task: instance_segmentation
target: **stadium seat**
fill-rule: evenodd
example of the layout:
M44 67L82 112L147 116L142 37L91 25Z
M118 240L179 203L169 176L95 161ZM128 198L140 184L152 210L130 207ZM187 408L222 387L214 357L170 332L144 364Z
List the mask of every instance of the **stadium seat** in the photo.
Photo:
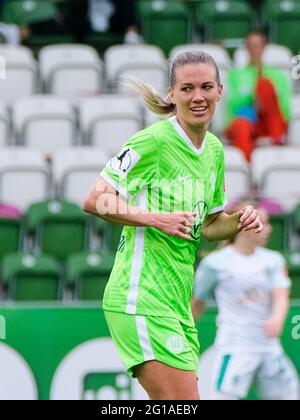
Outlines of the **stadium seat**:
M200 241L200 245L197 252L196 260L196 264L197 266L199 262L210 253L214 251L220 246L220 242L216 241L209 241L203 236L201 236Z
M147 127L154 123L155 123L163 119L168 118L168 115L162 115L156 114L152 112L145 106L144 105L143 113L144 123L145 127Z
M57 188L57 192L58 196L64 199L75 203L81 206L90 188L96 181L97 177L110 158L100 148L86 147L74 147L56 152L53 156L52 166L53 170L53 175Z
M188 8L181 1L156 0L152 1L138 1L138 10L140 18L142 35L146 42L159 47L168 55L171 49L177 45L185 44L191 41L192 33L191 21Z
M27 213L27 226L29 234L33 234L35 251L56 257L58 260L63 261L69 256L74 253L83 251L87 248L88 230L88 218L80 209L76 204L64 201L52 200L46 200L46 201L33 204L29 209Z
M289 127L288 137L288 141L289 145L293 146L298 147L300 146L300 95L299 95L292 97L292 116Z
M168 73L166 60L161 50L157 47L150 45L117 45L107 49L104 55L105 70L108 86L116 92L125 94L129 92L132 93L132 88L123 83L122 82L122 76L129 74L134 76L145 82L150 84L160 92L166 92L168 83Z
M96 223L97 233L101 235L103 231L103 246L108 252L115 253L117 252L120 242L122 230L123 230L123 226L107 222L102 227L100 223Z
M0 57L5 60L6 71L6 75L5 79L0 78L1 101L10 104L15 100L22 97L31 95L37 92L38 85L37 84L37 66L31 51L27 48L22 46L13 46L0 44Z
M249 166L243 154L239 149L232 146L225 146L225 181L227 198L229 202L243 197L249 193L251 188L251 180Z
M61 286L60 281L61 277L60 268L57 262L52 258L48 256L36 256L29 254L10 254L4 258L2 266L2 277L7 288L7 293L8 299L16 301L52 301L60 299L61 293Z
M125 142L134 134L141 129L143 125L141 109L139 103L135 97L129 97L118 95L105 95L98 98L93 98L83 101L79 108L80 122L84 137L84 143L98 147L111 156L117 153Z
M293 226L296 233L300 235L300 201L299 201L293 210L292 215L293 213Z
M0 159L0 201L9 203L19 208L23 211L33 202L45 199L51 192L50 176L48 168L40 152L25 149L27 148L17 147L19 148L1 148Z
M172 62L176 57L178 55L184 52L194 50L200 50L212 56L216 62L220 70L228 71L232 66L232 62L230 57L226 49L220 45L214 44L208 44L203 43L199 44L193 44L179 45L172 49L169 57Z
M3 257L10 253L17 252L21 247L21 237L22 239L21 230L21 221L16 218L0 217L0 264L2 261Z
M300 3L296 0L267 0L263 3L261 12L263 24L268 26L270 37L272 42L284 45L288 47L296 54L299 52L299 33L300 11Z
M13 123L17 138L17 143L45 153L50 154L57 150L71 146L74 142L76 123L74 112L72 106L65 100L49 95L41 95L18 100L13 107Z
M275 44L268 44L265 49L263 57L263 63L268 66L274 67L287 73L287 74L290 79L292 57L292 53L290 49L284 46ZM248 52L245 47L240 47L235 51L234 56L234 63L235 67L240 68L245 66L249 64L249 56Z
M20 26L24 26L33 23L55 18L57 11L56 6L54 2L50 0L10 0L5 2L3 7L2 18L4 22L14 24Z
M274 250L278 251L282 251L288 249L290 229L291 223L291 219L290 214L271 214L269 215L272 228L272 232L268 241L267 247Z
M103 66L96 50L88 45L66 44L55 45L44 47L40 50L39 56L40 70L45 92L68 96L84 96L97 94L103 90Z
M71 256L66 263L66 271L67 285L74 290L76 299L81 300L98 300L102 299L104 290L110 275L114 263L115 255L111 254L106 255L104 254L85 252L87 253L79 253Z
M246 1L222 0L212 0L208 1L198 1L195 8L195 17L197 25L204 30L204 37L206 41L217 41L221 43L226 47L230 48L237 47L242 44L244 37L248 34L252 27L253 21L252 11L250 6Z
M0 102L0 147L5 146L7 146L10 142L10 121L8 112L7 108L3 102Z
M299 182L300 172L300 148L290 147L269 146L255 149L252 155L252 168L253 178L263 196L275 200L283 206L284 211L289 212L300 200L300 186Z
M300 299L300 252L287 251L283 254L286 260L288 272L290 277L292 281L291 296L292 299Z

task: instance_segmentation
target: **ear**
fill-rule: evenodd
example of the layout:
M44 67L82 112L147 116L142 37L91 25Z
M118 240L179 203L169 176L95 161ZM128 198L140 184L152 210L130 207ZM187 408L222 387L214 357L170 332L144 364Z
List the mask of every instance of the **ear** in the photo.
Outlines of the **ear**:
M175 105L174 94L174 90L173 88L169 88L168 97L169 100L170 98L171 103Z
M222 84L221 83L218 87L218 92L217 99L218 103L220 101L223 94L223 91L224 89Z

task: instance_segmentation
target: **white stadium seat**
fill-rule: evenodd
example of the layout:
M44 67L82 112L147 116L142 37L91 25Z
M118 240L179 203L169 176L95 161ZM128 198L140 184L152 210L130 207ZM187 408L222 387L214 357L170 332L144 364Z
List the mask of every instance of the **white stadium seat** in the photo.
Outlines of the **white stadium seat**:
M249 166L243 154L239 149L232 146L225 146L225 183L227 198L229 202L243 197L250 193L251 186L251 179Z
M144 107L144 122L146 127L147 127L163 119L169 118L168 117L168 115L159 115L152 112L145 106Z
M110 155L114 155L122 146L134 133L142 128L142 119L140 106L140 102L134 97L130 97L118 95L104 95L100 97L87 99L81 102L79 106L79 111L81 127L83 131L85 140L85 144L90 144L99 147Z
M10 121L8 112L7 108L3 102L0 102L0 147L5 146L9 144L10 136Z
M61 45L55 45L43 47L39 54L40 69L45 91L51 93L69 96L83 96L94 95L102 91L103 87L103 66L96 50L90 46L73 44L65 44Z
M290 211L296 204L300 202L300 148L290 147L271 146L269 147L255 149L252 155L252 170L253 178L258 186L263 195L280 203L286 211Z
M180 54L187 51L194 50L200 50L212 56L218 65L220 69L224 70L228 70L232 67L232 63L229 55L226 49L220 45L212 44L188 44L182 45L176 47L171 50L170 55L170 60L172 61Z
M291 68L292 53L290 49L284 46L275 44L268 44L265 49L263 59L264 64L278 68L284 70L286 70ZM245 66L249 64L249 53L245 47L240 47L235 51L234 56L234 63L235 67L240 68Z
M293 146L297 146L300 147L300 95L299 95L292 97L292 115L289 127L289 131L288 135L289 141L289 145Z
M1 101L8 103L11 103L15 100L21 97L33 94L37 92L37 66L31 51L27 47L17 46L1 45L0 50L1 66L5 65L5 78L0 77L0 83Z
M99 148L87 147L74 147L59 151L54 155L52 164L53 174L57 188L58 195L68 200L76 203L82 205L89 189L96 181L97 177L110 158Z
M167 62L161 50L157 47L149 45L118 45L110 47L106 51L104 57L106 76L109 87L120 93L125 93L132 92L133 89L122 83L121 77L127 74L133 75L143 81L150 84L160 92L165 93L168 87L168 75Z
M72 107L69 102L63 99L48 95L40 95L18 100L13 107L13 121L18 143L41 151L45 153L51 153L58 149L67 147L73 144L75 133L75 115Z
M50 190L50 181L48 168L41 154L27 149L18 147L19 148L1 148L0 159L0 199L2 202L9 203L25 211L33 202L45 199L49 196Z

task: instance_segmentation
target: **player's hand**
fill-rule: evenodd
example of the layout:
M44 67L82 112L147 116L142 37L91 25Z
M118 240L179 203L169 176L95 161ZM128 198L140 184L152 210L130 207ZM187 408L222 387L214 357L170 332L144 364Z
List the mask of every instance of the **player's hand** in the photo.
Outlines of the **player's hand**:
M240 215L238 228L241 230L246 231L250 231L254 230L256 234L257 233L261 233L264 227L260 219L259 212L250 205L248 205L239 211L239 217Z
M263 326L264 328L264 330L267 336L271 338L276 338L280 336L283 328L283 324L282 320L277 318L274 316L272 317L271 317L266 321L265 321Z
M192 227L195 222L196 212L177 212L175 213L170 213L154 214L154 220L153 227L154 227L169 235L175 236L185 240L191 240L190 234L192 231Z

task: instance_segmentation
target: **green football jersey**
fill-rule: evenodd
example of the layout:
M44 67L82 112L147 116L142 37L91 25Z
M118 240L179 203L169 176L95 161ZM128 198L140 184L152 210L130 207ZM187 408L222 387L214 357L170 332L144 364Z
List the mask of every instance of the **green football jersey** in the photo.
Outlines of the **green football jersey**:
M222 211L225 205L224 178L224 153L222 143L212 134L207 132L201 148L197 149L178 123L175 117L159 122L139 132L128 141L119 154L108 162L101 175L113 187L131 204L152 212L163 212L194 211L198 214L191 235L192 240L188 241L168 235L157 229L125 226L123 230L114 266L104 294L102 309L131 314L173 317L184 320L191 319L190 304L193 286L195 255L199 244L201 229L208 215Z

